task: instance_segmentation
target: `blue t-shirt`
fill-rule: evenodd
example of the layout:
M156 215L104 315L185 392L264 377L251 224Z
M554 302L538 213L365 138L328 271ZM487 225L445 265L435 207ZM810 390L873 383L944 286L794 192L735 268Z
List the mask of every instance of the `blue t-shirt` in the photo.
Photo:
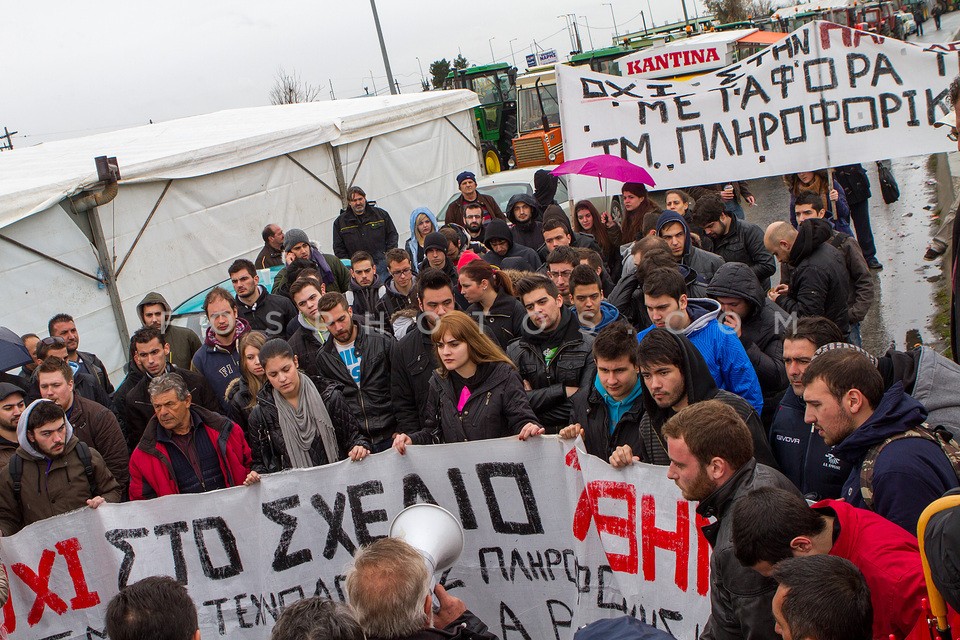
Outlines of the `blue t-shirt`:
M360 358L355 349L355 341L346 345L342 345L336 342L336 346L339 356L344 363L355 383L359 386L360 382Z

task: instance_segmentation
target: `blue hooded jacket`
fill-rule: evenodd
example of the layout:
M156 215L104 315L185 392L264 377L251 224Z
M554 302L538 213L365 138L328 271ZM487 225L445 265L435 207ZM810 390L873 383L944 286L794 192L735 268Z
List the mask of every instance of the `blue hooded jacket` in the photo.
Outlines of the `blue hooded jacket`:
M600 306L601 316L601 320L596 326L590 327L580 324L581 330L594 335L607 326L620 318L620 312L614 305L603 299ZM575 316L576 311L574 307Z
M418 207L411 212L409 221L410 231L410 237L406 244L406 249L411 257L411 266L415 274L418 272L418 266L425 256L422 248L417 241L416 234L416 223L417 219L420 214L425 214L433 224L433 231L439 230L439 225L436 217L427 207Z
M946 456L936 444L920 438L906 438L889 443L876 458L872 483L874 511L912 533L916 532L920 514L930 503L939 498L948 490L960 486L960 481ZM842 490L841 498L855 507L867 508L861 490L860 478L861 467L869 450L891 436L924 423L928 413L922 404L904 392L902 382L897 382L886 391L870 418L833 448L835 455L854 466Z
M609 414L609 430L612 435L623 415L632 409L634 402L641 399L644 387L641 377L638 377L636 384L628 396L626 396L623 400L617 401L609 394L602 384L598 373L594 379L594 387L603 399Z
M717 319L720 311L720 304L714 300L702 298L688 298L687 312L692 322L682 332L697 348L703 357L718 388L734 393L751 404L759 416L763 407L763 399L758 378L755 370L740 340L731 328L720 325ZM652 326L637 334L639 342L653 327Z

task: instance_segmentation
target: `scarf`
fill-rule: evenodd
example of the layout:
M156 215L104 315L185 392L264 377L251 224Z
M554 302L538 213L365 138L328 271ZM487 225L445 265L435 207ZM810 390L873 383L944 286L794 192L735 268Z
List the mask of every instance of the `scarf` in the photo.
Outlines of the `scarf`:
M315 437L319 434L328 463L336 462L339 458L336 434L330 417L319 393L312 381L303 373L299 371L300 385L297 410L276 389L272 389L273 398L278 410L279 425L284 439L287 456L293 468L307 468L316 466L311 458L309 453Z

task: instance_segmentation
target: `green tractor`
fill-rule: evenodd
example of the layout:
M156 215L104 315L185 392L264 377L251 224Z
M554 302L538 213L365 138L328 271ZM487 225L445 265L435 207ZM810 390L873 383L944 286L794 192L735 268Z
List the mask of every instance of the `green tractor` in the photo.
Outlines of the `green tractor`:
M513 167L515 163L513 156L512 141L517 133L517 100L516 83L517 69L505 63L497 63L489 65L476 66L460 70L452 70L447 77L445 88L452 89L468 89L479 95L480 105L474 109L481 141L481 148L486 174L492 174Z

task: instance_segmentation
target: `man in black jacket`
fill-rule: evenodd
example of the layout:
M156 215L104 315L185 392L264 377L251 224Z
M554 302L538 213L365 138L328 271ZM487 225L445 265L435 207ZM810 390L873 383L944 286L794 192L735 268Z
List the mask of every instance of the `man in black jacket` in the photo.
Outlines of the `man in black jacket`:
M392 321L395 313L405 309L417 309L417 277L413 274L411 257L404 248L389 249L385 254L389 275L384 284L384 292L375 305L375 314L383 317L386 323L387 330L393 333Z
M507 354L516 365L527 390L531 406L542 424L551 433L557 433L559 429L569 424L570 397L594 377L595 369L591 349L594 338L581 332L576 317L569 308L565 307L556 284L546 276L536 275L520 279L515 285L515 292L528 311L522 326L522 336L508 344Z
M373 326L385 331L389 320L375 317L377 301L386 293L383 281L378 272L377 267L371 255L365 251L358 251L351 256L351 278L349 291L345 295L353 313L365 319L365 324Z
M293 283L290 288L290 294L299 311L297 328L290 337L288 341L298 359L299 366L307 375L316 377L320 375L316 362L319 349L329 338L329 333L318 308L319 301L324 292L324 286L313 279L303 278Z
M361 434L370 440L374 454L391 446L396 430L396 418L390 395L391 355L395 342L393 338L370 327L361 327L354 320L345 296L339 293L333 292L323 295L318 302L318 309L333 339L325 342L316 356L316 365L320 375L338 382L344 386L344 396L357 415L361 426Z
M284 262L283 250L284 244L284 233L281 227L275 224L267 224L262 231L262 237L264 242L264 246L256 257L254 263L257 269L268 269L275 266L282 266Z
M749 266L765 291L770 288L770 278L776 271L776 262L774 256L764 247L763 232L759 226L739 219L725 209L719 197L711 195L697 200L692 216L694 224L702 227L713 243L713 252L723 258L725 262L739 262Z
M348 208L343 210L333 224L333 242L334 254L341 259L348 259L358 251L366 251L372 255L381 274L386 272L385 252L389 249L397 247L399 238L394 222L386 211L367 202L364 190L358 186L351 186L347 192Z
M92 375L108 395L114 393L114 388L109 379L106 368L97 356L91 353L79 351L79 335L73 317L62 313L54 316L48 323L48 331L50 336L63 338L68 352L68 361L78 364L80 372Z
M777 221L768 226L764 238L764 243L769 251L792 268L789 284L782 283L769 291L768 297L786 311L799 317L822 316L832 320L845 336L849 331L848 302L849 277L841 253L829 243L834 232L828 221L821 219L810 219L802 222L796 230L787 222Z
M533 249L525 245L516 243L513 234L505 221L499 220L492 220L485 230L484 244L489 250L481 256L486 261L491 264L503 268L514 268L524 271L536 271L542 263L538 253Z
M257 330L266 334L268 339L278 337L287 338L287 326L297 313L296 308L288 297L280 295L274 295L267 292L266 288L259 284L259 277L253 263L245 259L238 259L227 270L234 289L239 315L249 323L252 330Z
M575 248L585 248L593 250L601 255L602 251L599 245L591 234L577 232L573 231L565 214L560 212L546 215L543 220L541 229L543 234L543 244L538 250L539 257L545 260L551 251L560 246L567 246Z

